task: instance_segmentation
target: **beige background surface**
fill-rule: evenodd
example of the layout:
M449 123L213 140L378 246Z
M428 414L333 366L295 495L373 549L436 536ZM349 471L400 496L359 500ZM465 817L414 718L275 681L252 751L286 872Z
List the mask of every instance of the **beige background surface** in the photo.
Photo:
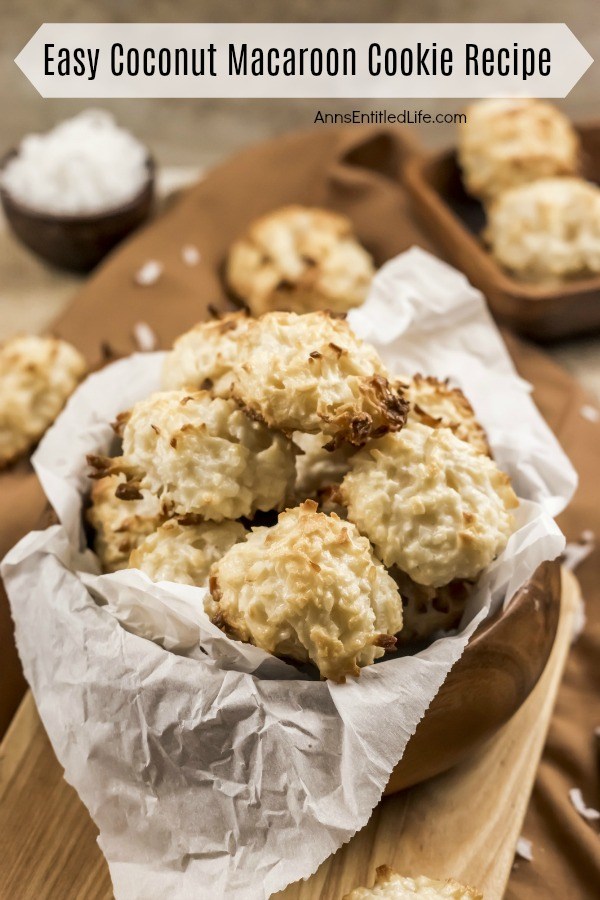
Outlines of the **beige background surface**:
M281 3L276 0L194 0L130 2L122 0L55 0L50 4L37 0L0 0L0 117L2 124L1 152L6 152L27 132L44 130L88 105L84 101L43 100L13 63L14 57L44 21L231 21L371 21L375 22L446 21L566 22L593 57L599 59L561 105L574 119L599 116L600 74L600 22L597 0L485 0L479 3L474 0L424 0L417 4L403 0L290 0ZM118 100L96 104L113 110L117 117L149 145L161 166L170 168L163 175L169 184L200 169L249 144L290 129L311 126L317 108L325 112L381 108L385 105L362 101L204 101L174 100L152 101ZM3 228L0 237L0 339L22 329L43 329L77 289L77 280L47 269L13 241ZM556 345L551 353L570 368L600 397L600 335ZM460 111L461 101L445 100L399 101L385 103L387 110L422 109L433 112ZM452 125L412 126L425 146L440 147L453 142Z

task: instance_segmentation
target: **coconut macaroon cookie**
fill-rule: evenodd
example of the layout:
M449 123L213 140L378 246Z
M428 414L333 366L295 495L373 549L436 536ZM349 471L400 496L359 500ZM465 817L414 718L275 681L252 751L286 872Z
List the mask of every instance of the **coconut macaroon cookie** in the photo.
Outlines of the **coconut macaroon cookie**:
M485 235L494 256L503 266L524 279L543 280L570 277L600 272L600 187L579 178L547 178L506 192L491 205Z
M255 322L244 312L225 314L221 318L200 323L177 339L174 344L172 351L167 354L163 368L162 381L163 389L209 390L214 396L227 396L231 389L233 379L232 372L237 362L239 353L239 342Z
M429 878L425 876L407 877L394 872L388 865L378 866L376 872L376 879L372 888L357 888L344 896L343 900L410 900L414 898L418 900L483 900L483 896L479 891L461 884L453 879L442 881Z
M212 568L209 582L212 599L216 606L211 606L213 621L234 638L251 643L278 656L287 656L300 661L312 660L323 677L342 682L347 675L360 675L360 667L368 665L395 646L395 635L402 627L402 606L396 584L373 554L369 543L351 523L317 512L316 502L307 501L300 506L281 513L275 527L254 529L243 543L236 544Z
M206 392L169 391L157 393L137 403L120 422L123 444L122 456L117 458L89 457L90 464L96 469L96 476L123 472L128 481L120 490L120 496L135 500L139 491L146 489L159 498L169 515L194 514L213 521L251 516L256 510L281 509L295 478L294 450L290 441L282 434L273 432L261 423L250 419L232 400L213 398Z
M296 459L296 479L294 491L294 496L300 501L307 499L318 499L321 493L333 486L340 484L344 476L349 471L349 459L356 449L350 445L344 444L332 450L325 449L329 439L324 434L307 434L295 432L292 439L300 451Z
M290 434L296 431L327 434L332 445L348 443L360 446L371 436L399 430L405 422L408 407L401 385L390 384L383 363L374 348L356 337L345 320L320 312L298 315L282 311L263 315L240 343L240 360L235 372L233 395L247 410L270 426Z
M424 376L417 374L411 378L401 379L406 384L405 393L410 403L409 420L414 420L433 427L447 427L459 438L468 442L482 453L491 456L491 451L485 431L477 419L471 404L459 388L450 386L448 380L443 381L432 376Z
M111 475L100 479L94 483L91 493L91 504L86 513L86 519L94 530L93 547L105 572L112 572L128 567L131 552L150 534L156 530L164 519L161 502L158 498L145 490L140 492L139 499L129 501L121 499L115 495L119 485L125 483L125 477L121 475Z
M463 580L456 580L447 585L435 588L415 583L407 575L396 568L392 568L390 573L399 587L403 605L403 627L397 641L403 644L414 641L425 641L438 632L456 628L460 623L471 588L470 583Z
M203 586L207 583L210 567L217 561L235 544L245 538L246 530L239 522L225 521L220 523L208 522L189 524L172 519L162 525L145 539L131 554L129 565L146 573L152 581L169 581L185 584Z
M506 190L541 178L574 174L578 171L579 139L569 120L554 106L542 100L521 98L505 99L494 98L473 103L466 111L467 121L458 128L458 156L466 189L473 195L487 202Z
M227 263L227 280L230 287L255 315L274 310L286 310L301 313L321 309L344 312L363 303L375 271L369 254L357 241L350 221L346 217L321 209L290 205L266 215L252 223L245 235L231 247Z
M508 477L495 463L445 428L434 428L410 421L402 431L372 442L351 458L351 469L342 482L341 497L348 509L348 517L373 544L378 555L388 567L395 565L418 584L436 587L446 585L456 579L473 579L503 550L515 525L511 511L518 503Z
M86 364L80 353L71 345L55 338L30 335L14 337L0 346L0 469L5 467L36 444L56 418L86 371Z

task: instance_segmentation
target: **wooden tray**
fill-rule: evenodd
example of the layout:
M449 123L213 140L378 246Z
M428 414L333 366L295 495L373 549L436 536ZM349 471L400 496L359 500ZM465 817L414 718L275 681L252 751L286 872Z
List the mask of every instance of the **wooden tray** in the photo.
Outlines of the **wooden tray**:
M465 192L454 150L432 156L415 155L406 161L404 172L405 183L414 205L418 218L444 252L450 262L466 274L470 281L484 292L495 316L503 323L525 335L543 341L570 336L600 328L600 275L571 281L567 284L551 288L522 283L504 271L488 252L479 236L485 223L484 210L480 203ZM600 182L600 122L578 125L577 130L582 143L584 176L593 181Z
M518 713L471 760L428 782L384 800L376 808L367 826L319 868L307 882L294 884L277 896L284 900L340 900L344 893L361 884L372 883L376 866L386 862L404 873L457 878L482 890L486 900L501 900L505 889L571 639L573 620L579 597L578 583L570 573L564 573L560 620L553 651L540 681ZM0 895L21 900L108 900L113 897L107 865L96 842L97 831L74 790L64 781L31 697L27 694L0 748Z

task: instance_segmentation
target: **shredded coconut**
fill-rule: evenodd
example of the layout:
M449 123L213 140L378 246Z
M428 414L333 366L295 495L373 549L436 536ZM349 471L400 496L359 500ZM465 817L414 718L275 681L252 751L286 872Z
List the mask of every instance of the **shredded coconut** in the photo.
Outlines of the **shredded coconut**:
M0 176L0 184L16 200L34 209L50 213L75 215L95 213L115 208L132 199L140 192L148 179L147 149L127 131L117 125L111 114L101 110L89 110L59 124L46 134L31 134L22 140L16 156L9 161Z

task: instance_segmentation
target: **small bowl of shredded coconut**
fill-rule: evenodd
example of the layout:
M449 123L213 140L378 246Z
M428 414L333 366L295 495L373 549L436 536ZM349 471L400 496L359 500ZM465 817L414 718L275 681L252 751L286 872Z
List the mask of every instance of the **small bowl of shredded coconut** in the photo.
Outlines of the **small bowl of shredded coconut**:
M89 271L120 241L143 222L151 212L154 190L154 165L146 147L124 129L106 111L89 110L59 124L47 133L25 136L17 149L7 155L0 171L0 195L6 217L15 234L32 250L48 261L60 267L77 271Z

